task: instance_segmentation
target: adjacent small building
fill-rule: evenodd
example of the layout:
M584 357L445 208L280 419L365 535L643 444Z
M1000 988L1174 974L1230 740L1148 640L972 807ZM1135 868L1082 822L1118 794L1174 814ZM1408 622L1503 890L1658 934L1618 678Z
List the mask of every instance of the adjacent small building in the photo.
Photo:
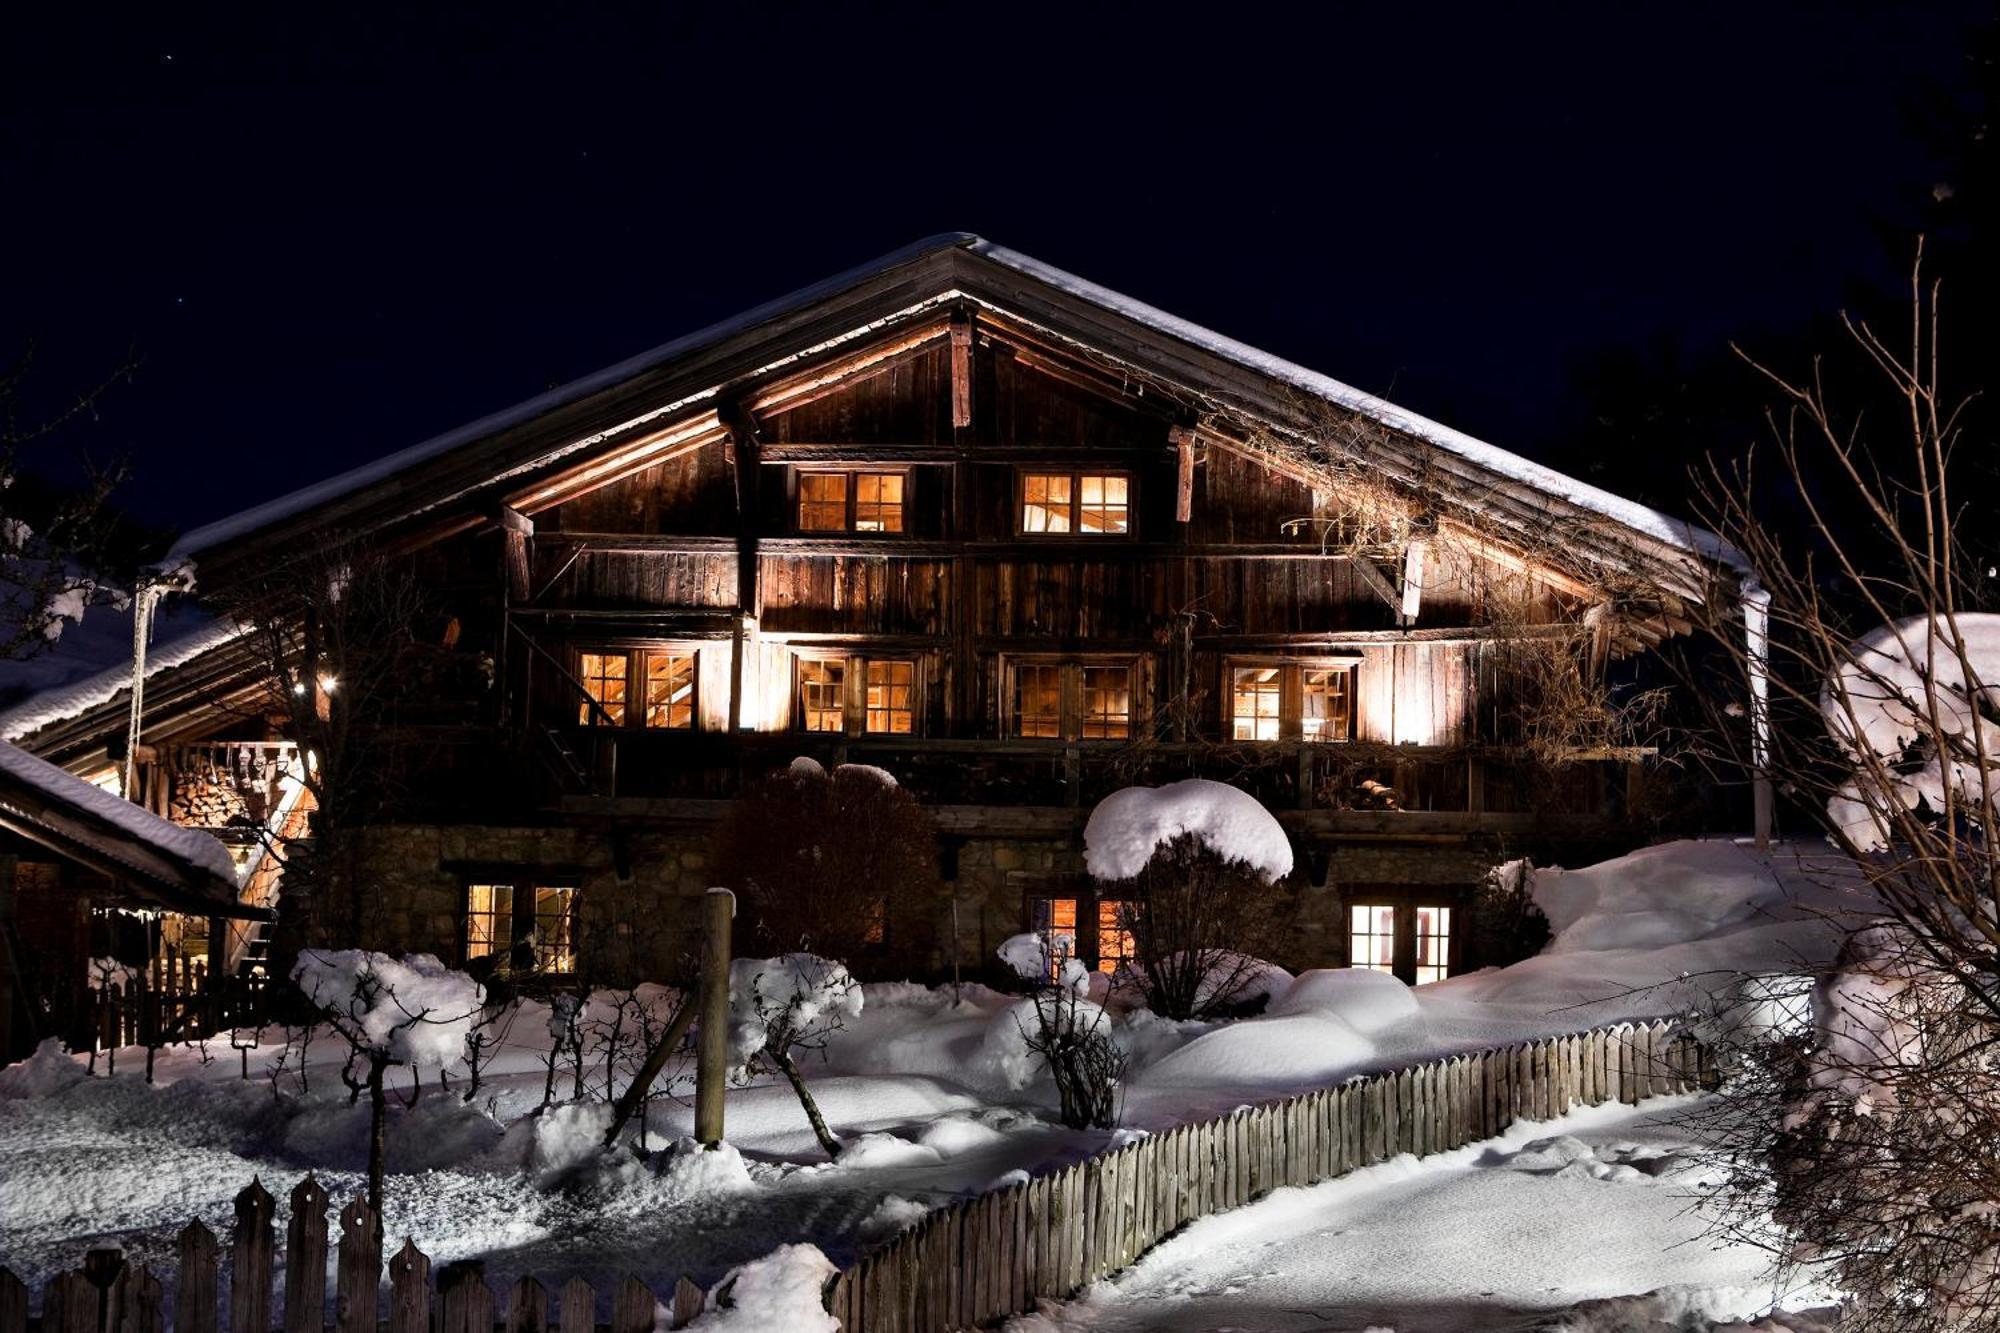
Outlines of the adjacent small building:
M1729 553L1711 535L975 236L929 240L435 439L186 535L175 549L209 599L306 551L361 544L411 562L430 598L426 631L449 659L434 706L398 720L409 780L355 834L359 901L316 904L314 929L334 941L471 961L522 946L540 970L611 980L664 968L688 948L689 906L711 881L710 831L744 785L800 755L883 767L932 811L946 893L909 929L925 942L919 970L975 969L1024 927L1075 929L1086 961L1110 968L1122 948L1112 909L1082 869L1081 828L1094 802L1117 787L1205 775L1247 788L1275 812L1295 842L1297 917L1288 964L1377 966L1419 983L1476 963L1466 914L1490 867L1514 855L1587 856L1629 845L1649 754L1631 746L1552 743L1550 674L1595 681L1688 629L1688 606L1735 587ZM259 656L242 627L223 623L128 668L0 715L0 735L81 775L123 767L136 677L144 682L131 794L159 815L190 826L304 834L309 811L284 785L304 756L274 709L258 716ZM286 913L282 879L267 873L256 903Z

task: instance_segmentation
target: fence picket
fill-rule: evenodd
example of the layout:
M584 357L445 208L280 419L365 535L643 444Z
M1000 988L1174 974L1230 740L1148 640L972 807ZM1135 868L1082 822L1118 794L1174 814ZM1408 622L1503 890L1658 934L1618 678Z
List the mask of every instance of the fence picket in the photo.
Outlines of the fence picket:
M595 1294L589 1282L580 1277L573 1277L564 1284L558 1294L558 1333L595 1333Z
M272 1224L276 1202L256 1178L236 1196L234 1203L236 1220L231 1253L230 1326L232 1333L262 1333L272 1327L270 1313L274 1235Z
M382 1243L379 1226L373 1212L361 1198L355 1198L340 1213L341 1234L338 1247L336 1285L336 1317L338 1333L375 1333L377 1325Z
M542 1283L530 1276L523 1276L512 1285L507 1298L505 1323L506 1333L548 1333L548 1294Z
M175 1323L176 1333L219 1333L217 1296L220 1247L214 1233L197 1218L183 1228L177 1238L177 1269ZM0 1333L19 1333L7 1324L4 1313L0 1311ZM0 1280L0 1289L4 1289L4 1280Z
M617 1287L613 1296L610 1333L651 1333L657 1303L654 1294L646 1284L635 1277L627 1277ZM448 1321L443 1333L461 1333L451 1327ZM489 1333L483 1327L479 1333ZM462 1333L473 1333L470 1329Z
M28 1291L26 1285L8 1268L0 1265L0 1333L27 1333Z
M404 1245L389 1262L391 1293L389 1316L389 1333L430 1333L431 1303L430 1279L431 1262L407 1237ZM238 1333L233 1325L231 1333Z
M324 1314L328 1233L326 1211L329 1196L310 1173L295 1186L290 1195L291 1214L287 1228L285 1275L285 1333L318 1333L324 1327Z

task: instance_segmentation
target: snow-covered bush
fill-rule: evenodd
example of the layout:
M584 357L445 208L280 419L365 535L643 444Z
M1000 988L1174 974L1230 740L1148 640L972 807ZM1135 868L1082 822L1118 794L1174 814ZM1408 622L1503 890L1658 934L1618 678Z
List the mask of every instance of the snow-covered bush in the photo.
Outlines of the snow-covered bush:
M1155 1013L1178 1019L1214 1016L1241 1009L1267 965L1257 960L1282 944L1291 906L1280 885L1294 865L1289 840L1275 818L1249 794L1221 783L1196 778L1157 788L1126 788L1105 798L1093 811L1085 830L1086 866L1101 883L1100 893L1119 902L1119 926L1132 937L1133 976Z
M883 770L865 765L839 765L829 773L816 761L802 758L747 790L715 832L715 860L721 883L737 891L747 911L747 934L763 947L778 951L800 950L889 969L927 968L936 944L933 920L940 887L935 829L920 802Z
M998 1014L985 1032L978 1059L983 1067L1009 1089L1026 1088L1038 1071L1046 1069L1056 1087L1062 1121L1071 1128L1109 1128L1117 1122L1116 1093L1126 1065L1126 1055L1114 1036L1108 1012L1090 997L1094 975L1068 954L1066 941L1053 947L1038 935L1010 937L1001 947L1000 956L1032 989L1030 996Z
M482 987L466 974L447 968L433 955L415 954L399 959L367 950L305 950L300 953L291 977L303 995L350 1048L342 1078L356 1100L365 1089L370 1098L371 1117L368 1198L371 1207L380 1210L386 1145L385 1073L392 1066L409 1066L413 1071L413 1098L421 1089L425 1069L443 1069L462 1061L473 1022L485 1000Z
M799 1099L817 1139L830 1157L840 1156L841 1145L828 1128L797 1067L794 1052L802 1050L823 1050L830 1036L863 1012L864 992L842 963L807 953L793 953L774 958L734 960L730 974L729 1060L748 1077L767 1061L786 1077Z
M824 1288L839 1269L815 1246L810 1244L783 1245L766 1256L731 1270L717 1286L709 1309L687 1326L691 1333L769 1333L773 1329L788 1333L838 1333L841 1324L825 1310Z

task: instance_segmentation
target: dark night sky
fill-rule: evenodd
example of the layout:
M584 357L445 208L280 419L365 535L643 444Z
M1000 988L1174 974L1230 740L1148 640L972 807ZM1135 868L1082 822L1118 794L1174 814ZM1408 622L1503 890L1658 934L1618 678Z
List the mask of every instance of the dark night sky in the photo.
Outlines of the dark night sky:
M528 18L490 6L424 6L421 20L355 17L390 6L12 5L0 23L0 218L11 238L0 293L0 355L40 339L44 393L90 376L136 346L144 365L75 443L134 460L128 503L146 520L183 528L399 447L920 236L970 229L1532 455L1578 413L1577 367L1607 347L1673 345L1698 353L1731 338L1795 328L1896 269L1885 235L1908 226L1939 169L1910 123L1913 101L1964 92L1966 34L1990 6L1857 4L1314 7L1315 13L1212 3L1183 18L1162 7L1072 4L1042 10L1005 5L541 6Z

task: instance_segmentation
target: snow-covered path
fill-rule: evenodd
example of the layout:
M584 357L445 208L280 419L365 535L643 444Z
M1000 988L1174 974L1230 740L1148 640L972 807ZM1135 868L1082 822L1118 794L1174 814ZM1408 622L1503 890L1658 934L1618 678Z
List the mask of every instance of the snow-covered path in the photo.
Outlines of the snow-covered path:
M1232 1330L1247 1333L1379 1329L1423 1333L1562 1327L1556 1314L1588 1301L1663 1292L1645 1307L1648 1315L1744 1316L1773 1305L1768 1255L1747 1245L1719 1245L1704 1238L1704 1220L1690 1208L1704 1191L1703 1168L1691 1154L1687 1118L1702 1099L1689 1096L1635 1108L1616 1104L1586 1109L1556 1121L1518 1125L1499 1140L1422 1160L1403 1157L1318 1186L1280 1189L1256 1204L1197 1222L1116 1278L1097 1284L1077 1300L1008 1325L1014 1333Z

